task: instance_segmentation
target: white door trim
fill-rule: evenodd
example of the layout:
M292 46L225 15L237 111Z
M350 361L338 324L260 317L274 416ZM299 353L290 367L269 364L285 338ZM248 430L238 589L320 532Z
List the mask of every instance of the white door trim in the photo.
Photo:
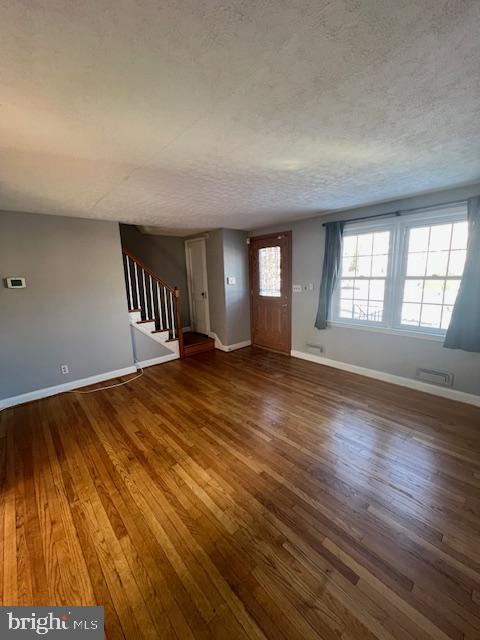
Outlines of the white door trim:
M200 238L196 238L185 240L186 265L187 271L188 295L189 302L190 322L191 326L194 327L193 303L192 298L192 271L191 258L189 248L195 243L201 243L203 246L202 256L203 254L203 273L205 285L205 289L207 296L206 312L207 334L208 336L211 330L210 317L209 304L208 277L206 255L206 239L202 237Z

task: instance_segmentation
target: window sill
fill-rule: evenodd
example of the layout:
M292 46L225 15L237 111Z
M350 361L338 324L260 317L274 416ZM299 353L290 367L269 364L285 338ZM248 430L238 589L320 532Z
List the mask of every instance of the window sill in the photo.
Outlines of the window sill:
M445 339L445 334L435 334L425 333L413 330L391 328L383 326L376 327L369 325L363 325L337 321L329 321L328 326L359 330L364 331L393 335L418 339L443 343Z

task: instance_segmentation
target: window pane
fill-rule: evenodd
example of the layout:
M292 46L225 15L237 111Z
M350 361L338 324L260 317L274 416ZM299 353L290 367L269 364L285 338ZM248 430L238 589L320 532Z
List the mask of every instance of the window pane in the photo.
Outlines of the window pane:
M407 275L404 285L401 324L416 325L430 329L446 329L450 320L451 308L455 302L465 261L468 226L466 222L462 221L410 229L408 240ZM446 280L447 276L458 276L455 280ZM417 276L415 280L408 278Z
M455 249L466 249L467 245L468 233L468 224L465 220L465 222L461 222L453 224L452 242L451 246L452 250Z
M341 283L341 287L340 296L343 299L351 299L353 298L354 286L354 280L346 279L342 279Z
M360 256L357 260L357 276L369 277L371 272L371 266L372 258L369 256Z
M432 328L440 328L442 306L440 305L423 304L421 312L421 326Z
M340 318L349 318L364 322L383 322L383 305L385 293L385 280L388 268L391 231L378 231L344 236L342 248L342 267L341 278L337 292L338 298L338 312ZM372 268L374 277L379 279L372 280Z
M377 255L372 257L372 276L377 277L386 277L387 273L388 261L388 255Z
M421 253L411 253L408 255L407 272L407 276L419 276L423 277L425 274L427 258L428 253L427 255L426 251Z
M389 252L390 232L386 231L387 232L378 232L374 234L373 251L373 255L384 254L388 254Z
M353 314L353 301L351 300L342 300L341 298L340 303L340 317L343 318L347 318L351 319Z
M403 300L406 302L421 302L423 293L423 280L406 280L405 283Z
M354 304L353 315L354 319L361 320L368 320L368 300L355 300Z
M404 303L402 306L401 323L408 325L414 325L418 326L420 321L421 304L416 304Z
M272 247L267 247L259 249L258 253L259 263L259 292L261 296L272 297L281 297L281 249L279 245Z
M444 303L448 305L454 305L458 292L460 284L460 280L447 280L446 283L445 290Z
M353 256L351 257L344 257L342 263L342 276L345 277L351 276L355 276L357 266L358 258Z
M429 227L423 227L419 228L411 228L409 235L409 252L422 252L428 250L429 234Z
M369 256L372 254L373 240L373 234L363 234L358 236L357 254L361 256Z
M425 283L423 293L423 302L430 303L442 304L443 299L443 295L444 285L445 281L441 280L425 280Z
M448 270L448 275L453 276L461 276L463 273L466 256L466 250L456 250L451 252L450 256L450 260Z
M356 255L357 236L344 236L342 243L342 250L343 256L352 256Z
M450 246L450 242L452 229L452 224L445 225L436 225L431 228L430 238L429 251L449 250Z
M362 300L368 300L369 294L369 280L355 280L355 300L359 299Z
M438 252L429 252L428 256L427 265L426 276L445 276L447 272L448 259L449 255L448 251L440 251Z
M453 309L453 305L447 305L443 307L443 308L441 324L441 328L445 330L447 330L449 326Z
M368 320L371 321L381 322L383 319L383 303L370 301L368 305Z
M385 286L385 282L382 280L370 280L370 291L369 296L370 300L380 301L384 301Z

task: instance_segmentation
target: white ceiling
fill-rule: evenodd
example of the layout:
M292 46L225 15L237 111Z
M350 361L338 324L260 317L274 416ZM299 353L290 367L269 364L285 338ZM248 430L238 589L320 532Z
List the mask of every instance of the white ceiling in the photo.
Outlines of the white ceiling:
M0 209L111 219L183 232L222 226L248 229L283 220L477 181L480 177L480 0L81 0L0 0Z

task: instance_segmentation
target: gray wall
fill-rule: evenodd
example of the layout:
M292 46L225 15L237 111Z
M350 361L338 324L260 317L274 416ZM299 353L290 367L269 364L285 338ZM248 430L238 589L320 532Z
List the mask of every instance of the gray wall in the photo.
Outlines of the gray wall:
M217 229L206 234L206 250L209 298L209 307L211 331L215 333L224 346L250 340L249 286L247 232L233 229ZM227 276L235 277L236 281L235 285L226 285Z
M0 399L131 366L133 361L124 282L119 231L117 223L72 218L31 214L0 212L0 277L23 276L27 279L27 289L9 290L2 285L0 289ZM60 364L68 364L71 374L61 375Z
M135 362L140 363L140 362L168 355L172 355L172 352L168 348L145 335L137 328L131 325L130 327L131 333L131 337Z
M245 341L250 339L250 305L249 284L247 232L224 228L223 232L225 301L227 341L225 344L230 345ZM236 278L235 285L227 285L227 279L230 275Z
M180 289L181 299L181 314L182 326L188 326L190 323L188 297L188 291L185 250L184 239L179 237L150 235L141 233L136 226L121 224L120 230L122 246L129 250L141 260L170 286L175 286Z
M417 367L431 368L454 373L455 377L454 389L480 395L480 354L444 349L441 342L428 339L339 327L330 327L322 331L314 328L324 249L324 229L322 225L325 221L336 219L347 219L413 207L421 207L469 197L480 192L480 185L446 191L348 211L252 231L249 235L258 235L271 232L291 229L293 244L292 268L294 284L314 283L314 292L292 293L292 349L320 356L318 351L307 346L308 342L323 345L327 358L414 379Z
M226 345L228 339L227 320L225 296L224 275L223 234L223 229L210 231L206 240L206 254L209 304L210 324L211 331L215 333L223 344Z

